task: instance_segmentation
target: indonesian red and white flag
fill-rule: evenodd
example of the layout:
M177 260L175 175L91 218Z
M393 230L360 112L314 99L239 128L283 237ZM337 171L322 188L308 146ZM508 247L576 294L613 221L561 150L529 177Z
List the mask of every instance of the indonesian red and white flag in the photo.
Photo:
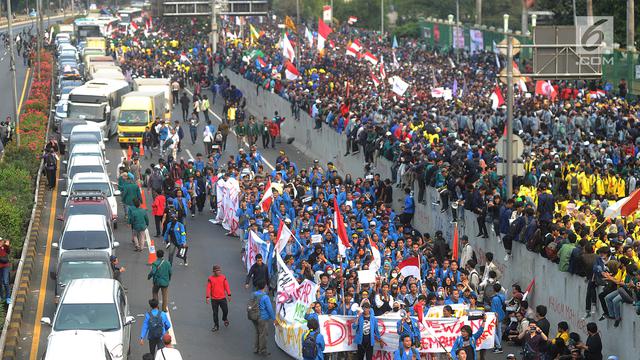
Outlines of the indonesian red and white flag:
M527 287L524 294L523 295L522 301L525 301L532 291L534 286L535 286L535 277L534 277Z
M528 91L527 84L526 86L525 78L521 77L519 77L517 83L519 90L523 93L527 93Z
M296 80L300 78L300 73L297 68L296 68L292 62L287 62L285 67L285 71L286 79L291 81Z
M392 52L393 58L393 66L395 69L399 69L400 67L400 65L396 57L395 51Z
M386 73L384 65L384 59L382 55L381 58L379 65L379 73L382 80L386 79Z
M320 51L324 49L325 45L325 43L329 35L332 31L332 30L323 20L319 18L318 27L318 42L317 47L318 51Z
M398 266L400 272L405 278L409 276L413 276L418 279L420 279L420 275L419 260L417 257L410 257L399 263Z
M377 78L373 72L371 72L371 77L373 82L376 88L377 87L380 85L380 80Z
M333 225L335 230L338 237L338 246L339 254L344 258L346 255L346 249L351 247L348 237L343 217L338 206L336 198L334 198L334 218Z
M135 21L131 21L130 23L130 27L134 32L138 30L139 26Z
M504 100L502 93L499 86L497 85L496 85L494 90L491 95L490 98L492 102L492 109L495 110L499 107L503 105L505 103Z
M541 95L551 99L555 99L557 95L556 91L549 81L538 80L536 83L535 94L537 95Z
M372 54L368 51L366 52L365 52L363 56L364 60L368 61L374 66L378 63L378 59Z
M358 18L354 16L350 16L348 20L348 24L351 25L355 24L358 20Z
M362 45L360 43L358 39L357 39L352 42L351 42L347 48L346 53L347 56L352 56L358 58L360 57L360 53L362 49Z
M285 33L284 32L283 37L282 44L283 56L288 59L292 61L295 59L295 51L293 46L289 40L287 34Z
M371 248L373 257L373 261L369 264L369 269L377 272L380 269L381 265L381 255L378 247L375 241L371 240L369 241Z
M267 213L269 210L271 206L273 198L272 188L270 180L269 179L265 187L265 192L262 197L262 198L259 203L260 208L261 208L263 213Z
M152 17L148 17L150 18L147 18L146 25L149 30L153 29L153 21Z
M286 225L284 221L280 221L275 247L276 254L280 254L284 249L290 238L296 238L291 231Z
M193 27L196 23L196 18L195 17L191 19L191 24Z

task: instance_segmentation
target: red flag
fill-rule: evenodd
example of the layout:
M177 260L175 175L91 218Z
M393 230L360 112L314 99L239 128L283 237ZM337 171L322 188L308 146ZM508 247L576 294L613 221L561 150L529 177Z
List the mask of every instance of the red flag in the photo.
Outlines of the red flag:
M376 87L378 87L380 83L380 80L377 78L373 72L370 73L370 74L373 82Z
M420 275L419 260L417 257L411 257L404 260L397 265L399 269L401 274L405 277L412 276L416 277L416 279L420 279Z
M286 63L285 70L286 79L291 81L296 80L300 78L300 73L298 69L294 66L292 62L289 61Z
M338 206L336 198L334 196L334 222L333 226L339 239L338 243L338 247L340 255L344 258L346 255L346 249L351 247L348 237L343 217Z
M259 204L260 207L265 214L269 211L272 201L272 192L271 183L269 179L268 182L265 187L265 192Z
M318 26L318 51L324 49L324 45L329 35L332 31L332 29L321 19L319 19Z
M634 213L638 208L638 206L640 202L640 189L637 189L629 195L626 199L620 210L620 215L625 217L630 215Z
M491 95L490 98L492 101L492 106L493 110L497 110L496 109L504 104L504 99L501 92L500 87L496 84L494 91Z
M459 245L459 233L457 223L454 223L453 245L452 258L452 259L458 261Z
M534 277L527 287L525 293L524 292L522 301L525 301L532 290L535 284L535 277Z

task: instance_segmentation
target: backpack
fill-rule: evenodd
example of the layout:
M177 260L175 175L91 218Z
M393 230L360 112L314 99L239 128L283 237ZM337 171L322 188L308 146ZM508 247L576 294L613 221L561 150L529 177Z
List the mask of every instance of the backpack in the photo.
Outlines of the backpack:
M56 160L54 155L50 154L46 156L45 164L47 169L55 169L56 165Z
M475 250L472 250L472 256L471 258L474 263L474 264L478 264L478 260Z
M154 316L151 311L149 311L148 334L148 339L156 340L161 338L163 334L164 327L162 317L160 310L158 310L158 314Z
M247 316L249 320L256 321L260 320L260 302L263 296L267 296L263 294L260 295L255 295L250 298L247 305Z
M316 339L318 335L317 331L313 332L309 332L305 337L302 344L302 355L303 359L316 359L318 349L317 348Z

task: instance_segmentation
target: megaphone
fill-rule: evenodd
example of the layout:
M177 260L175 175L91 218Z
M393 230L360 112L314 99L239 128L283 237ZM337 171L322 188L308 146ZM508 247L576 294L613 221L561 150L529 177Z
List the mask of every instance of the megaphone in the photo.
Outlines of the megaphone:
M452 202L451 207L454 211L455 210L459 207L459 205L458 201L453 201L455 202Z

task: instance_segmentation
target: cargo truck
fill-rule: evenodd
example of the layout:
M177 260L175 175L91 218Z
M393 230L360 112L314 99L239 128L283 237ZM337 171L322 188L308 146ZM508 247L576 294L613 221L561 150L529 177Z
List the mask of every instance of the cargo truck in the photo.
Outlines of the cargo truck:
M135 78L134 81L134 91L144 91L148 92L163 91L165 98L165 112L171 112L173 108L173 99L170 84L170 79L166 78Z
M141 144L145 128L151 125L156 117L161 117L165 114L166 104L165 95L163 91L135 91L125 95L122 100L118 115L118 141L121 145L134 144Z
M117 123L114 114L114 110L120 107L123 96L130 92L130 86L126 81L105 79L98 79L90 81L83 85L72 90L69 95L67 118L74 120L83 120L97 123L102 131L104 138L108 138L117 132Z

